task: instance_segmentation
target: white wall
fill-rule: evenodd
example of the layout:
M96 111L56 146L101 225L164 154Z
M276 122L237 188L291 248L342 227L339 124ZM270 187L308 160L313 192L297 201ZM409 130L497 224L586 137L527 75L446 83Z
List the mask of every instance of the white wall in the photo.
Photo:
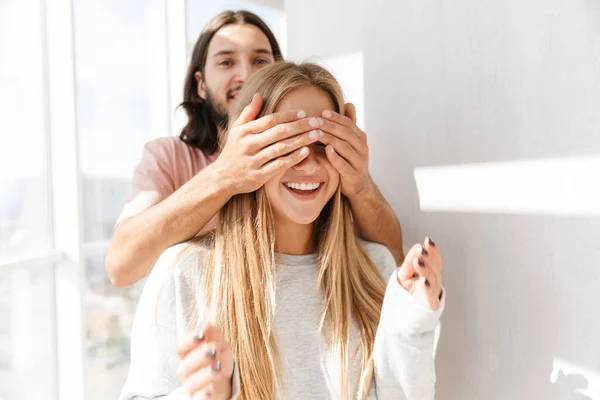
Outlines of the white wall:
M445 257L445 284L449 295L437 357L438 399L449 399L600 399L600 217L600 200L594 210L578 208L580 191L596 197L600 186L600 169L580 168L572 171L573 188L567 189L563 180L552 186L552 176L528 175L528 163L519 164L495 195L485 196L492 184L482 193L480 183L472 182L471 195L464 195L462 206L449 207L444 200L461 196L446 187L433 194L438 207L420 208L414 168L433 167L428 172L453 171L445 166L498 162L501 169L515 161L549 159L549 163L567 158L575 161L584 156L600 160L600 2L593 0L504 0L447 2L427 0L398 1L388 0L288 0L284 2L287 19L289 58L297 61L317 56L333 61L335 73L342 74L346 91L361 98L362 117L371 148L370 167L373 175L401 219L407 247L430 233L439 243ZM540 200L539 212L518 204L529 197L521 192L536 187ZM470 183L458 170L453 178L468 188ZM564 203L551 204L556 195L568 202L568 212L563 212ZM339 59L362 60L363 65L348 61L341 69ZM513 202L502 211L502 201Z

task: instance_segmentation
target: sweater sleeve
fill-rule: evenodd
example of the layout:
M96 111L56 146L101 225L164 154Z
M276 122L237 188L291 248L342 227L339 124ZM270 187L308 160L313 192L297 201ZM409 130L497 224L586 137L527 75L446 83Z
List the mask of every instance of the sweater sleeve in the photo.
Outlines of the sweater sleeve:
M375 386L376 399L433 400L435 395L435 384L436 378L434 360L434 352L435 332L444 309L446 292L444 289L440 305L436 311L430 310L420 303L399 284L396 275L396 265L392 255L388 250L385 263L389 278L383 304L374 346Z
M190 397L177 379L177 370L179 362L176 352L177 343L187 334L186 312L188 313L190 295L189 288L182 279L182 274L178 273L180 268L192 266L181 266L178 255L183 245L178 245L167 250L159 259L150 274L144 287L136 312L131 335L131 361L128 375L119 400L165 399L172 400L190 400ZM240 387L238 364L234 359L234 373L232 379L232 399L237 399Z

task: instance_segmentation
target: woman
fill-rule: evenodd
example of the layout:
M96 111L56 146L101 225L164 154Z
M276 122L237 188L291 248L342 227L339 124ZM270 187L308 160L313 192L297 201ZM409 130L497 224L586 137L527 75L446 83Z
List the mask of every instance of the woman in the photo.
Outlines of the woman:
M257 191L234 196L221 211L216 232L171 249L162 256L152 272L144 289L133 326L131 367L121 398L216 399L357 399L433 399L435 376L433 354L435 330L443 309L444 297L441 285L441 259L436 245L429 239L411 249L401 267L397 269L391 252L385 246L358 240L348 200L341 194L339 175L324 153L332 150L336 137L316 130L320 143L304 149L310 153L302 162L276 175ZM233 121L242 113L241 107L250 103L254 93L261 93L265 102L260 116L292 110L317 118L331 110L343 114L344 103L340 87L331 74L318 65L280 62L261 69L244 85Z

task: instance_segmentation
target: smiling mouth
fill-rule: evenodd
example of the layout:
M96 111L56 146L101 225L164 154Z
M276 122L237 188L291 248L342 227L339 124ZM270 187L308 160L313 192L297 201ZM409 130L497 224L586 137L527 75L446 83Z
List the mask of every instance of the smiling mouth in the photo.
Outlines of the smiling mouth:
M296 184L284 183L283 186L296 197L302 199L310 199L314 198L324 185L323 183L305 184Z

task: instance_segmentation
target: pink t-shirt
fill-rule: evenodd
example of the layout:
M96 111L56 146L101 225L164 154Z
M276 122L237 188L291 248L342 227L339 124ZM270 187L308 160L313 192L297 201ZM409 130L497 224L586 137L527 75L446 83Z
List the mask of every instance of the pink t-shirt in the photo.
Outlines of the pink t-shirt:
M207 155L201 150L185 144L178 136L160 138L149 142L145 146L141 160L135 168L132 180L132 189L128 197L124 208L117 221L118 225L124 219L137 215L162 201L194 177L197 173L211 164L217 159L218 153ZM216 215L200 230L199 235L204 233L216 227Z

